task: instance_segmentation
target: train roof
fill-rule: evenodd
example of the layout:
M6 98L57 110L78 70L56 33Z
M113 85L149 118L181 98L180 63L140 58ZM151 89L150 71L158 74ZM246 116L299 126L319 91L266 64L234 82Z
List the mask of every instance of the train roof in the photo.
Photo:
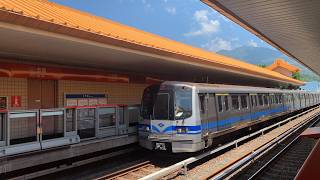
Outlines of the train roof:
M226 84L217 84L197 83L188 82L170 81L166 81L161 84L172 85L183 86L187 86L195 88L201 92L202 91L206 91L210 92L210 91L218 93L267 93L307 93L312 94L315 92L310 92L298 90L287 90L272 88L255 87L251 86L228 85Z

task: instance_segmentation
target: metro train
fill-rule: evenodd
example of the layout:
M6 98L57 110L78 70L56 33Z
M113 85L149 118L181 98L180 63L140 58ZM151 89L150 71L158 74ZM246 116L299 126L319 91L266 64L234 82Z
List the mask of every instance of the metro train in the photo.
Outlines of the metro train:
M170 151L174 153L187 152L195 152L211 146L214 138L222 134L226 135L238 129L249 127L253 125L273 118L279 116L316 105L320 102L320 94L318 93L295 90L284 90L269 88L253 87L229 85L194 83L167 81L160 84L150 86L145 89L143 94L141 108L141 116L138 127L139 137L139 144L143 147L152 150L163 150Z

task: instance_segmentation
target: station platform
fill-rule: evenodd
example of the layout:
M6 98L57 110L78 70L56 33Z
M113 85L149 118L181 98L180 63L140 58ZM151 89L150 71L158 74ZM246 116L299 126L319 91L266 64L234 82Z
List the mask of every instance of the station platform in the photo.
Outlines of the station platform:
M50 163L56 162L64 160L69 160L70 163L71 161L70 159L83 156L88 155L102 151L109 150L123 146L133 144L137 142L137 135L124 135L122 136L112 137L101 139L97 139L84 141L76 144L65 146L58 147L42 151L35 151L16 155L8 156L0 158L0 174L7 173L19 170L23 170L32 167L44 165Z
M66 164L71 165L78 162L96 158L115 152L119 154L121 151L138 142L137 135L137 128L136 124L139 116L139 106L135 105L105 104L106 105L86 106L70 106L63 108L12 111L8 110L0 112L1 120L0 132L2 132L0 140L0 180L2 175L24 171L38 171L43 169Z

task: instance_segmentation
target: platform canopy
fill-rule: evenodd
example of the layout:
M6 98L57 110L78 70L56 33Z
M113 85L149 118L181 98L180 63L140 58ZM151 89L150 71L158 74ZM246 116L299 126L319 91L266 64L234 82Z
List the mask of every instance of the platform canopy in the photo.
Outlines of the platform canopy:
M320 17L320 0L201 0L205 3L238 24L289 56L295 59L316 73L320 75L320 32L319 34L320 25L319 21Z
M276 72L237 60L200 49L130 27L99 17L44 0L34 0L30 1L20 0L0 0L0 61L26 63L75 67L120 72L127 72L155 77L167 80L172 80L195 81L201 79L208 80L209 82L258 86L277 87L290 84L297 86L304 84L302 82L280 74Z

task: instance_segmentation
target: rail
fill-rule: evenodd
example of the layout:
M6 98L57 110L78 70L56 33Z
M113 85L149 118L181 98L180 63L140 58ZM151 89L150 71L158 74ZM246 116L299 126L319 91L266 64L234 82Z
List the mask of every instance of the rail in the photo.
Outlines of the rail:
M297 136L279 152L266 163L258 170L251 176L247 179L249 180L254 179L260 174L273 162L277 159L285 152L291 147L292 147L293 143L294 145L300 137L301 136ZM314 126L318 121L313 122L311 125L308 126L310 127Z
M178 171L181 170L186 174L187 170L187 166L200 160L211 155L215 154L232 146L238 146L238 143L242 142L250 138L259 134L264 134L264 132L273 128L277 126L280 126L294 119L310 112L318 108L319 106L314 107L308 110L293 116L282 121L262 129L246 136L240 138L224 145L215 149L211 151L209 151L195 157L192 157L182 161L173 165L162 169L154 173L148 175L139 179L140 180L150 180L159 179L169 175L170 174ZM217 178L224 177L225 177L225 173L229 174L230 169L228 168L217 176ZM244 160L242 158L241 163L239 162L233 165L232 167L238 167ZM275 142L279 141L279 137L274 140L273 139L272 144L277 143ZM257 157L255 156L259 154L258 152L253 152L251 156ZM286 135L287 135L288 131L287 133L282 136L282 137ZM246 162L247 162L247 158L245 158ZM251 159L253 158L248 158Z

